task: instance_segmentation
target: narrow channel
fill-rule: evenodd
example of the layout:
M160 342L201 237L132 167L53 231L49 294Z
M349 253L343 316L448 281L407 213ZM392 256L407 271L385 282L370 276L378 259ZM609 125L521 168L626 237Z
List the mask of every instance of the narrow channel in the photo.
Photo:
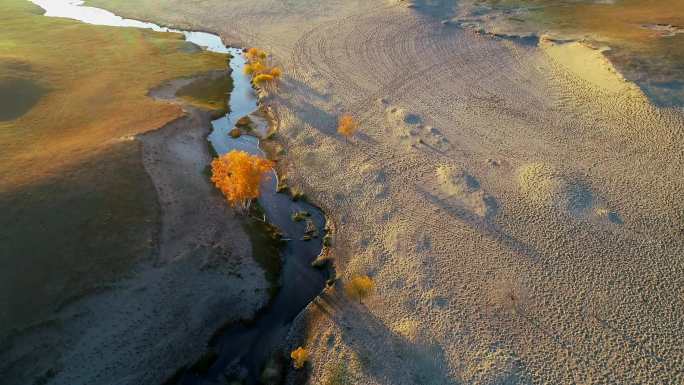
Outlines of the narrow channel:
M283 342L295 317L323 290L327 277L326 272L312 267L311 264L321 252L323 245L322 239L325 231L325 216L319 209L303 200L293 201L289 195L277 192L277 177L274 170L262 186L259 204L263 209L267 222L279 229L286 241L281 253L282 263L279 291L266 307L259 312L257 318L247 323L239 323L226 327L216 335L208 348L217 354L207 371L200 373L189 369L181 371L170 383L179 384L210 384L221 378L239 379L248 384L257 384L265 363ZM83 6L82 0L29 0L45 10L45 16L75 19L89 24L150 29L161 32L182 33L186 40L210 51L233 55L229 63L234 86L229 99L229 113L212 122L213 129L208 139L218 154L223 154L236 149L263 156L257 137L247 134L234 139L228 134L240 118L250 115L258 109L258 101L249 76L244 74L243 69L246 62L241 49L224 46L219 36L205 32L185 31L163 27L152 23L123 18L103 9ZM294 222L291 215L296 212L306 212L310 215L306 221ZM188 367L193 363L179 362L178 367ZM312 233L312 225L314 237L304 236Z

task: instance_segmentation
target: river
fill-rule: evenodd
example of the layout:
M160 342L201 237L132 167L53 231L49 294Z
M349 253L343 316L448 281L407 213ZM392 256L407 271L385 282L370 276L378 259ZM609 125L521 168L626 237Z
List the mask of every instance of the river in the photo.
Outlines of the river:
M277 193L277 177L272 170L271 177L264 181L259 202L264 211L267 222L278 228L287 241L281 251L282 264L280 288L265 309L259 312L257 318L248 323L238 323L228 326L217 333L207 350L213 352L211 362L207 370L199 372L188 369L182 370L167 384L205 384L214 383L221 377L240 379L249 384L258 383L264 364L283 342L294 319L324 288L327 276L325 271L314 268L310 265L321 252L323 245L322 238L325 232L325 216L320 210L303 200L293 201L289 195ZM229 113L212 122L213 129L208 138L218 155L237 149L264 156L259 146L259 138L245 134L234 140L228 133L239 119L257 110L258 102L249 77L242 72L246 62L241 49L225 46L219 36L205 32L187 31L164 27L153 23L123 18L103 9L84 6L81 0L29 0L45 10L45 16L75 19L89 24L150 29L159 32L182 33L187 41L213 52L230 54L232 58L229 63L234 86L229 99ZM310 214L307 220L295 223L291 217L292 213L304 211ZM307 222L310 230L313 224L319 236L310 239L303 239L307 229ZM190 367L192 362L179 362L178 367ZM227 319L231 310L226 308Z

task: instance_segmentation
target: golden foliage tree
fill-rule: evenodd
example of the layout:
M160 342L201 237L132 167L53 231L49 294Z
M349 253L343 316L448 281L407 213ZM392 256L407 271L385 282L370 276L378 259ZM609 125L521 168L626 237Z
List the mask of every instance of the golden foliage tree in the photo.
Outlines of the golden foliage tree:
M358 124L352 116L348 114L345 114L340 117L338 124L338 132L342 135L347 139L353 136L358 130Z
M350 298L357 299L361 302L361 301L369 296L373 293L375 286L374 282L370 277L366 275L352 277L350 281L346 283L345 287L345 291Z
M213 160L211 164L212 174L211 180L224 195L232 206L245 210L249 207L251 201L260 195L260 183L266 176L273 166L273 162L260 157L251 155L243 151L234 150Z
M246 51L245 55L249 61L253 62L260 61L267 59L268 55L266 52L258 48L252 47L254 48L250 48Z
M262 63L258 62L253 62L255 63L249 63L245 64L244 69L244 73L248 75L253 75L262 72L264 67Z
M308 359L308 351L304 348L300 346L298 348L291 352L291 357L293 361L293 365L295 369L299 369L303 368L305 364Z
M282 70L278 67L272 67L270 71L270 75L273 76L274 79L279 79L282 75Z
M257 75L253 78L253 82L257 85L262 85L266 83L270 83L274 81L274 77L272 75L263 73Z
M245 55L248 61L248 62L244 67L244 73L248 75L252 75L254 84L258 86L262 86L276 84L282 75L282 70L278 67L272 67L265 62L269 55L264 51L257 48L251 48L246 51Z

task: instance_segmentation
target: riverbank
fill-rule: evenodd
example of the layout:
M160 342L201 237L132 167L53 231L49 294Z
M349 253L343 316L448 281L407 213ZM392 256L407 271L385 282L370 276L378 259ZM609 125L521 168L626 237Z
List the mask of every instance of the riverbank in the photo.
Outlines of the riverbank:
M117 282L96 294L87 296L62 308L53 322L14 338L13 343L16 348L3 354L4 362L13 363L4 373L9 384L24 384L39 376L47 377L50 384L103 383L161 383L172 376L180 365L195 363L206 351L206 347L214 332L227 322L251 318L268 301L271 283L266 280L261 266L253 259L249 240L242 223L208 181L205 171L212 157L205 139L211 129L212 113L185 106L186 116L159 129L139 136L145 169L150 176L157 192L162 215L159 248L153 261L138 265L128 278ZM46 340L52 341L50 349L41 352L38 348ZM18 359L31 351L32 360Z
M4 216L1 256L3 297L0 301L0 372L6 384L53 384L162 383L182 365L199 359L216 329L229 320L249 319L267 302L271 288L260 265L253 259L249 238L242 224L208 180L206 169L212 157L206 139L211 129L211 119L226 106L227 87L212 93L197 92L197 82L226 77L226 55L204 52L198 46L184 42L179 35L128 29L91 26L78 22L41 16L40 9L23 0L2 3L3 39L0 45L0 65L11 70L0 75L0 89L6 75L30 77L47 90L23 115L0 122L4 130L3 175L0 195ZM36 40L36 36L48 34L48 40ZM163 81L179 78L157 88ZM106 55L125 51L127 55Z

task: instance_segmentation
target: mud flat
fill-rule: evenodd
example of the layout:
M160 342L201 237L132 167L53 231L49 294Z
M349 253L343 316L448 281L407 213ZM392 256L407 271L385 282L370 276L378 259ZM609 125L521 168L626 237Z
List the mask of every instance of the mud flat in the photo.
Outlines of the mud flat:
M360 272L374 277L378 293L362 306L346 300L339 287L329 289L296 321L290 343L305 343L311 354L311 382L368 384L545 383L672 383L682 382L684 329L682 212L684 120L680 110L657 108L642 96L612 92L596 85L538 47L483 36L442 23L417 1L412 8L399 1L332 1L319 4L270 0L192 3L181 1L97 0L99 4L127 16L216 31L228 44L265 47L285 70L279 91L265 100L279 116L278 139L285 148L291 184L299 184L328 213L337 230L332 251L342 280ZM363 132L349 144L335 134L337 116L344 111L358 115ZM606 64L587 61L587 68Z

